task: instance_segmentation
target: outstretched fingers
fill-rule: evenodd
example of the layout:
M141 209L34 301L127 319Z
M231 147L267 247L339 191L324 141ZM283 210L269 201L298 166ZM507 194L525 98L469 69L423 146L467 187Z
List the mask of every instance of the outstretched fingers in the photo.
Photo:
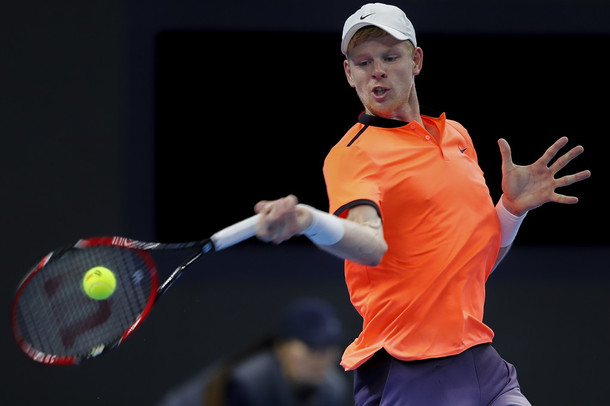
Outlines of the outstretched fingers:
M591 173L588 169L574 174L564 176L555 180L555 187L557 188L571 185L591 177ZM578 198L574 196L567 196L556 193L555 192L552 200L558 203L569 204L573 204L578 203Z
M560 178L556 179L556 187L562 187L571 185L575 183L586 179L591 176L591 172L589 170L585 170L579 172L575 174L567 175Z
M579 199L577 197L573 196L568 196L556 193L553 193L552 198L551 196L551 201L554 202L562 204L574 204L578 203Z
M570 162L575 158L582 154L584 152L584 148L580 145L573 148L568 152L557 159L549 168L552 172L554 174L558 172L566 166Z
M554 175L568 165L572 160L580 155L584 152L584 148L582 146L578 145L557 159L549 168L552 174ZM571 174L555 179L555 188L568 186L586 179L591 176L591 172L588 170L584 170L573 174ZM552 200L555 202L565 204L574 204L579 201L577 197L573 196L568 196L556 193L554 193ZM567 137L563 137L547 150L547 153L559 144L563 143L563 147L567 141ZM551 158L558 152L558 148L556 151L551 151L552 155Z
M564 136L560 138L548 148L539 160L540 163L548 166L550 162L554 159L557 154L568 142L568 138Z
M584 149L581 145L572 148L566 153L558 157L559 152L568 142L568 137L561 137L551 145L537 161L530 165L522 166L513 164L511 150L509 144L503 139L498 140L499 145L502 156L502 188L504 195L504 203L509 205L508 209L513 213L521 213L540 206L550 201L566 204L573 204L579 201L575 196L568 196L556 193L556 189L576 183L591 177L591 172L586 170L560 177L555 178L556 174L565 167L575 158L582 154Z

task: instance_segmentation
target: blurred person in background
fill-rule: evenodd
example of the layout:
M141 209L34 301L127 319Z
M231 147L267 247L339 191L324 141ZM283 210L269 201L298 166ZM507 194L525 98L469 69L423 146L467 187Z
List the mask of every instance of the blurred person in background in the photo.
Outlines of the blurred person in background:
M223 406L341 406L350 404L351 394L346 375L337 367L343 338L341 323L332 307L324 301L316 298L305 298L292 303L282 314L273 333L236 357L206 368L189 380L166 395L159 406L187 406L192 405Z

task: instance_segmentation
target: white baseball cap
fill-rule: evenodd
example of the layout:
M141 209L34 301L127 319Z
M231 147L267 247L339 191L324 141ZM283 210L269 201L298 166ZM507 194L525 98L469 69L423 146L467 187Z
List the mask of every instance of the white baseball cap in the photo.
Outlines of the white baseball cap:
M343 28L341 50L344 55L347 55L347 51L348 45L353 36L360 28L371 25L379 27L398 40L410 40L414 46L417 46L414 27L405 14L401 9L395 6L378 3L370 3L363 6L346 20Z

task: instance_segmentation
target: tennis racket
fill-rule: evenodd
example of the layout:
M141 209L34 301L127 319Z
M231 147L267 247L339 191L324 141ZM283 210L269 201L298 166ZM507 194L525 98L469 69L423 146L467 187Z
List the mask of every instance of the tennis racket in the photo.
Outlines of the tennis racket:
M203 241L180 243L159 243L137 241L119 237L100 237L80 240L70 247L54 251L45 256L25 277L18 286L11 313L11 320L14 337L23 352L38 363L60 365L77 364L84 360L92 358L117 347L130 336L148 315L157 299L180 277L185 269L205 253L219 251L254 236L259 214L221 230ZM107 299L96 300L86 294L83 285L83 279L87 271L96 267L103 267L113 272L117 286ZM179 251L190 251L186 258L160 286L157 265L151 253L155 251Z

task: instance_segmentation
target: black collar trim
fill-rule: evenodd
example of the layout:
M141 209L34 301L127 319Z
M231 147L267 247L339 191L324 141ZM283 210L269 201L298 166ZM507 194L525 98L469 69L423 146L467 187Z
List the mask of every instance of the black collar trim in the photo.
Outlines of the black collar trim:
M379 127L386 128L395 128L404 126L409 123L403 121L385 118L374 116L369 115L363 112L359 117L358 121L363 124L369 126Z

